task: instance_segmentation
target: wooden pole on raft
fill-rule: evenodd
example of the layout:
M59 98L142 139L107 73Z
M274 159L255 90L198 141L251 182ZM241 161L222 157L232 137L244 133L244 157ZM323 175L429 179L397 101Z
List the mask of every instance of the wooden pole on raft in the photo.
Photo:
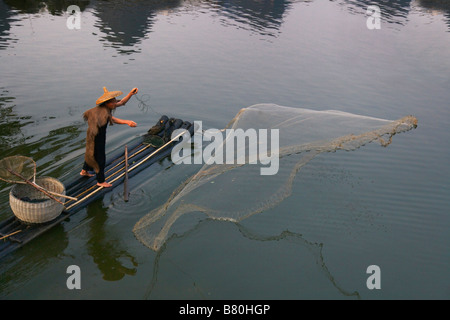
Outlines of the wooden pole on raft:
M23 230L18 230L16 231L1 237L0 240L2 240L14 235L22 231Z
M141 149L134 153L129 156L129 158L131 158L135 156L144 151L150 147L152 147L152 145L147 144ZM114 166L107 170L105 173L106 174L115 169L125 162L124 158L123 160L122 160Z
M127 202L128 202L128 198L129 194L128 189L128 152L127 145L125 145L125 172L124 189L124 201Z
M38 185L34 182L27 180L25 177L18 173L8 168L6 168L10 173L18 177L28 184L47 195L51 199L51 195L68 199L76 201L78 200L77 198L58 193L47 190L41 186ZM52 198L54 200L59 202L63 204L63 203L57 200Z

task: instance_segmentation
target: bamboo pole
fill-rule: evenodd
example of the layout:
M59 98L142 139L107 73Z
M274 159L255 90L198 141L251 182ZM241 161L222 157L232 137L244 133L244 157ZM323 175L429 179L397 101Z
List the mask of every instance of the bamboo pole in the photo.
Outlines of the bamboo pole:
M129 158L130 159L135 156L144 151L150 147L155 147L157 146L150 144L152 143L147 143L143 142L137 147L135 149L143 145L145 145L143 148L130 155ZM125 162L125 160L123 159L115 165L106 171L105 173L108 173L116 168Z
M18 230L14 232L13 232L2 237L0 239L1 240L5 239L16 234L21 232L23 230Z
M151 145L147 145L138 151L137 151L128 157L131 158L146 150L147 148L151 147ZM125 162L125 160L122 160L114 166L107 170L105 173L108 173L116 168Z
M124 201L127 202L128 202L128 195L129 197L128 188L128 152L127 145L125 145L125 172L124 189Z
M16 172L8 168L4 168L6 169L11 173L15 175L26 182L27 183L38 189L40 191L45 193L46 192L51 195L65 198L71 200L77 201L78 199L74 197L73 197L58 193L48 190L47 190L41 186L38 185L34 182L28 180L23 176ZM53 199L56 201L59 201L55 199ZM50 196L46 194L46 195L50 197Z

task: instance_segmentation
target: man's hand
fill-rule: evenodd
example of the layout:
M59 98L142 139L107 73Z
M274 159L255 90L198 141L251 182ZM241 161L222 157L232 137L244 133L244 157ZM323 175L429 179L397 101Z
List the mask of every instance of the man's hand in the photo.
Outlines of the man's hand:
M134 95L138 92L138 88L133 88L125 97L116 103L116 107L119 107L125 105L131 97L133 95Z

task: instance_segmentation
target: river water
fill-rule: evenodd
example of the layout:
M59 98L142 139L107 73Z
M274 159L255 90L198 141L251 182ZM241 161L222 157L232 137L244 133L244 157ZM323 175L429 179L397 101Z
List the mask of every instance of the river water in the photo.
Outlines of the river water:
M201 120L205 128L223 128L241 109L261 102L317 110L333 109L366 116L394 120L410 114L418 118L417 129L397 135L386 149L372 143L354 152L338 152L319 156L300 172L293 185L292 195L277 206L239 223L202 219L187 232L170 238L159 252L152 251L137 240L131 229L141 218L166 201L174 189L200 168L193 166L173 166L168 158L156 165L150 179L144 171L130 181L130 200L125 202L119 186L45 234L0 261L0 296L4 299L450 299L449 142L450 60L450 7L447 1L398 0L394 1L313 0L307 1L200 0L184 1L27 1L1 0L0 5L0 151L3 157L20 154L32 157L37 162L37 174L52 176L66 183L77 176L83 161L86 126L81 116L102 93L103 86L126 93L136 86L140 92L115 113L118 118L136 120L138 128L116 125L108 128L107 153L112 152L144 133L164 114L190 121ZM0 218L5 219L12 214L8 198L11 185L0 181ZM80 267L81 289L67 289L68 266ZM373 274L381 288L370 289L366 282ZM70 17L67 8L71 3L81 10ZM367 9L375 4L381 9L378 26L375 11ZM378 272L368 272L368 266L378 266ZM259 184L249 182L257 194Z

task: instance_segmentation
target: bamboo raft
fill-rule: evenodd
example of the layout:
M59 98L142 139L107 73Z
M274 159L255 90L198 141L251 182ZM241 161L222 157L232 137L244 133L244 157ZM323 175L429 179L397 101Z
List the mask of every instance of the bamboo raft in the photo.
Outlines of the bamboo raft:
M14 215L0 222L0 259L23 246L29 242L62 222L89 204L123 183L127 183L127 179L133 176L147 168L153 164L169 156L174 146L181 141L182 136L178 135L172 139L171 135L174 130L181 128L186 129L192 136L194 131L194 126L189 122L163 116L154 127L149 130L149 134L144 135L140 137L126 148L108 157L105 171L106 181L114 185L109 188L99 187L95 177L85 177L79 176L65 186L66 190L66 195L76 198L78 200L72 199L66 200L64 204L64 209L60 215L51 221L37 224L24 223ZM163 129L156 134L163 139L163 146L156 147L148 143L146 139L153 129L158 126Z

